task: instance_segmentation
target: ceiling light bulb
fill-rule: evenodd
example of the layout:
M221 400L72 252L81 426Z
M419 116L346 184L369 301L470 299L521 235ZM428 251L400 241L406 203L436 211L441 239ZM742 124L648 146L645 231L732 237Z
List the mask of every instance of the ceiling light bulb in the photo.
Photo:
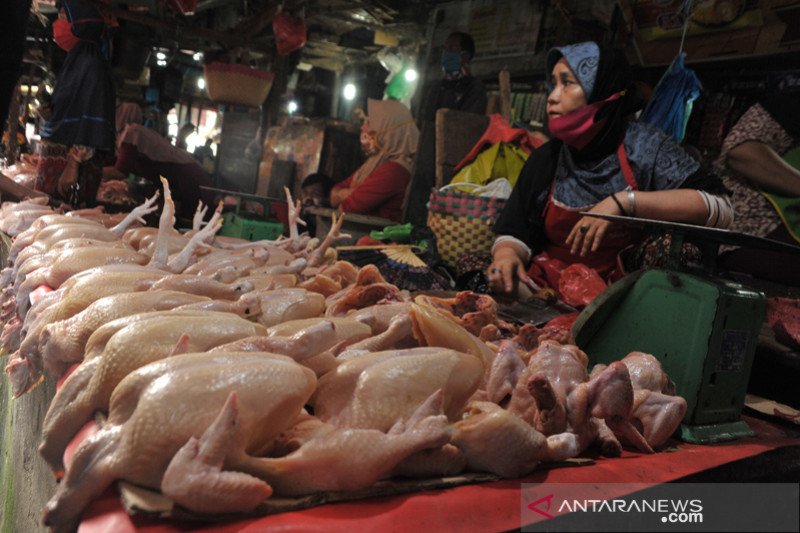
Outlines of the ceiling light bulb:
M295 113L298 109L298 104L294 101L289 101L287 105L287 109L290 114L291 114Z
M345 99L349 101L354 99L356 95L356 89L355 85L351 83L347 83L343 90L343 95Z

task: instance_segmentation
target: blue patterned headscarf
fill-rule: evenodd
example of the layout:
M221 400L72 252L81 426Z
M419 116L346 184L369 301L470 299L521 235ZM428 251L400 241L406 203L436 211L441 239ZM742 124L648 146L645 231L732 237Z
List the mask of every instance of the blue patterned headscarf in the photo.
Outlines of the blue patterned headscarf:
M597 43L590 41L571 45L553 48L548 52L547 61L547 70L548 74L552 71L556 63L563 57L564 57L577 78L586 95L587 101L592 102L592 97L600 62L600 49Z
M576 160L593 160L615 151L624 133L629 115L642 108L644 101L637 85L634 81L630 66L622 52L609 46L590 41L572 45L560 46L550 50L547 57L548 78L555 65L563 56L574 73L585 93L588 104L602 101L621 91L626 91L622 97L607 105L598 113L598 118L606 119L606 125L591 143L574 155Z

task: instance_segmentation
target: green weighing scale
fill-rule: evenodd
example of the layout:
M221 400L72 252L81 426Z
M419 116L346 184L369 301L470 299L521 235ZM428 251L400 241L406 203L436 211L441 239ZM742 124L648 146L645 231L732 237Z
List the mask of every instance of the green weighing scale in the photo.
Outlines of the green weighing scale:
M639 271L629 275L610 286L585 308L574 324L572 330L576 343L589 356L590 364L607 363L620 359L633 350L654 354L677 387L677 393L687 401L688 408L681 427L681 440L696 443L711 443L755 435L748 425L740 418L760 330L766 314L766 298L763 293L715 275L715 262L719 246L723 244L800 253L800 247L727 230L629 217L585 214L657 232L671 232L672 238L666 267ZM683 242L692 242L701 248L703 265L680 265Z

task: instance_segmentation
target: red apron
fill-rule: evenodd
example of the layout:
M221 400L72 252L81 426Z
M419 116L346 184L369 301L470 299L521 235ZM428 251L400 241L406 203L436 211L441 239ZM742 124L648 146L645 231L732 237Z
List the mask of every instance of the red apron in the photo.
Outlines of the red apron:
M548 242L545 250L550 257L560 260L567 264L582 263L597 271L604 279L608 278L610 273L617 267L617 255L624 248L640 240L642 233L619 224L610 226L602 241L600 248L595 252L589 252L583 257L570 253L570 246L566 244L566 238L583 215L579 214L586 209L571 209L558 206L553 200L554 181L544 210L545 224L545 232ZM623 145L621 143L617 151L623 176L632 190L639 190L627 158Z

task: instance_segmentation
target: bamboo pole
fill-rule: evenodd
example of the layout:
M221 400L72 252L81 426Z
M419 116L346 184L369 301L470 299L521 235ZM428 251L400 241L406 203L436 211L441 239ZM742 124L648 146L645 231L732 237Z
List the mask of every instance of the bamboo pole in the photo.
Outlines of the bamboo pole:
M511 88L510 73L507 68L503 68L499 74L499 87L500 109L500 113L506 120L510 122L512 117L511 98Z

